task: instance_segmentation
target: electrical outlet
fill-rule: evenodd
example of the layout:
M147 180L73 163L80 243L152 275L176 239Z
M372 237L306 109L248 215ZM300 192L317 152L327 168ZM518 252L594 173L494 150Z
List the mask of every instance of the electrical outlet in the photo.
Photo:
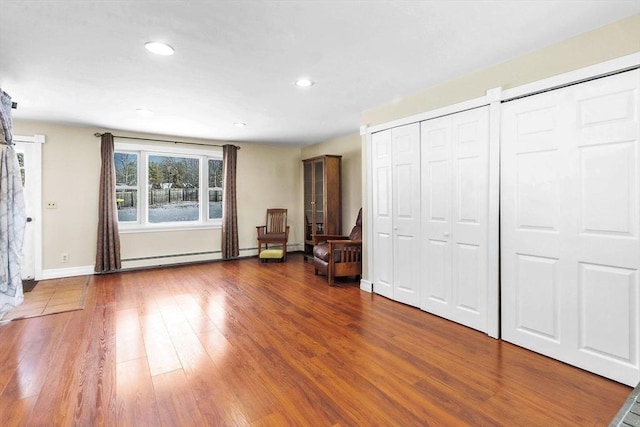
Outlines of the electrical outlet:
M69 261L69 254L67 253L62 253L61 256L61 262L65 263Z
M56 209L57 207L57 203L55 202L47 202L46 207L48 209Z

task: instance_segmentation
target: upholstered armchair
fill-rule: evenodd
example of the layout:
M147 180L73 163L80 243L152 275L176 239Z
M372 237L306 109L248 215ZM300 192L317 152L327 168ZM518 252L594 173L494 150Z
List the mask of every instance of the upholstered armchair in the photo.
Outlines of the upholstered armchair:
M321 272L326 275L330 286L333 286L335 277L352 276L360 276L361 272L362 256L362 209L360 209L355 225L348 236L322 235L314 235L314 246L313 250L314 260L314 271L316 275Z

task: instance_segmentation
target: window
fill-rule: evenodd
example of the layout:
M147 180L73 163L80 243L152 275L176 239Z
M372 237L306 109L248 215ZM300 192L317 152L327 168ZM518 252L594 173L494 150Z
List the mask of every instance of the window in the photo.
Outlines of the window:
M199 158L175 157L160 155L149 155L148 160L148 181L149 185L148 212L149 223L199 221L199 174Z
M188 149L171 147L167 148L133 144L116 144L114 158L116 173L116 198L119 224L123 230L132 229L138 230L142 229L217 226L221 224L222 210L222 151Z
M222 160L216 159L209 159L208 166L209 170L208 175L209 213L209 219L222 219L222 172L223 174L222 165Z
M18 151L17 155L19 166L21 178L21 181L24 188L25 182L25 172L24 157L24 153Z
M118 210L118 222L138 222L138 216L138 157L138 153L118 152L114 152L114 160L116 172L116 198Z

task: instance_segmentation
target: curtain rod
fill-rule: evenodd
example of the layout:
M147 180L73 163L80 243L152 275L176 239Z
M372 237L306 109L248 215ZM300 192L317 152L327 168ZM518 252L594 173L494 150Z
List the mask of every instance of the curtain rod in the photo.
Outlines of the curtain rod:
M189 142L184 142L171 140L155 139L147 138L133 137L113 135L114 138L138 140L157 142L165 142L177 144L182 144L202 146L213 147L223 147L223 145L213 144L208 144ZM100 137L104 134L97 132L93 134L96 137ZM238 146L234 146L239 150L242 148Z

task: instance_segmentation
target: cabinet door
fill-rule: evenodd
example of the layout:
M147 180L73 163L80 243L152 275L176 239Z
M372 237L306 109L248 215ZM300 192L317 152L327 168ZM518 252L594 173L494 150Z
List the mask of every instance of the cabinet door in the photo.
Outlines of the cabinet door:
M393 298L393 251L392 228L393 221L392 214L392 164L391 129L372 134L371 138L372 196L372 210L373 222L372 226L373 274L373 291L388 298Z
M640 72L635 70L504 103L502 127L502 195L501 232L502 333L505 340L635 387L640 379L640 197L640 116Z
M305 226L306 227L305 236L305 240L311 240L311 235L313 232L313 220L314 216L313 203L313 170L311 162L304 162L303 165L304 193L304 204Z
M420 282L420 154L420 130L418 122L392 129L391 134L393 178L392 191L393 281L393 298L408 305L419 306L420 302L419 286Z
M314 193L313 202L313 223L315 227L316 233L321 234L325 232L325 210L326 204L324 190L324 164L323 160L317 160L313 162L313 189Z
M488 298L488 169L489 136L488 127L488 107L483 107L423 122L421 126L422 154L422 171L423 229L422 244L423 252L422 297L421 306L424 310L476 329L486 332L488 324L487 302Z

